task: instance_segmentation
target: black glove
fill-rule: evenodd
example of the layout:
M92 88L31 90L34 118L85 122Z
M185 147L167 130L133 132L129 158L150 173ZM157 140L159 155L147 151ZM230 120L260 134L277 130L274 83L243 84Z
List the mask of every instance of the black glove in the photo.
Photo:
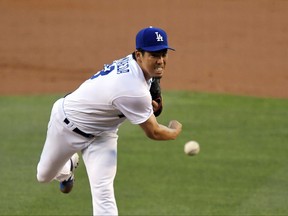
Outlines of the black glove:
M163 108L161 92L160 82L160 78L153 78L152 84L151 85L150 92L153 101L157 102L158 106L157 107L153 106L154 114L157 118L161 113Z

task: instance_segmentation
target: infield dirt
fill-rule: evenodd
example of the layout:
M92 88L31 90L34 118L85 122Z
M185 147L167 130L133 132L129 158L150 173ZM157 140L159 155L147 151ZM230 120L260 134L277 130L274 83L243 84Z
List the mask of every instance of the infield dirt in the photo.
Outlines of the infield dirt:
M115 1L97 0L64 0L50 1L28 0L0 0L0 24L1 28L0 41L0 95L64 92L68 92L75 89L80 83L102 68L103 64L110 63L115 59L123 57L134 50L135 36L140 29L151 25L165 29L168 34L170 46L176 48L176 52L170 52L167 71L162 83L164 89L191 90L195 91L214 92L271 97L288 98L288 1L274 0L251 0L247 1L237 0L230 1L222 0L183 0L179 1L157 0L136 1L130 0Z

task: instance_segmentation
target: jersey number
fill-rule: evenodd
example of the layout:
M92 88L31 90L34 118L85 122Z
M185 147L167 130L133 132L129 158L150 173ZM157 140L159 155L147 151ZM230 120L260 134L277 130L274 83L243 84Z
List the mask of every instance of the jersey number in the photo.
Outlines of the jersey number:
M91 77L90 79L94 79L100 76L104 76L108 74L114 70L115 68L115 66L113 65L105 65L104 69L100 71Z

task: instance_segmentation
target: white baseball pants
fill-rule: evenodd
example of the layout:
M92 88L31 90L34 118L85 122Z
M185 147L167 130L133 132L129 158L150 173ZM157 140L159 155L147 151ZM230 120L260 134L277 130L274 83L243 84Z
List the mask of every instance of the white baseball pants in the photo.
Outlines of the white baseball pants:
M76 127L71 124L68 125L64 123L65 115L63 111L63 98L55 102L52 110L48 127L46 141L37 168L37 178L39 182L49 182L54 179L60 181L67 180L70 176L70 157L75 153L81 151L83 159L89 179L92 197L93 211L93 215L118 215L117 207L114 194L114 188L113 184L116 173L117 161L117 145L118 135L115 133L101 133L101 135L90 138L86 138L72 131Z

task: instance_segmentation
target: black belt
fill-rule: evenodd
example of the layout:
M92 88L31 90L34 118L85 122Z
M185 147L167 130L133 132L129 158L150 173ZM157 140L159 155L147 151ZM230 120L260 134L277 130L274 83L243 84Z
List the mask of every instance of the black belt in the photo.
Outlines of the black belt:
M77 128L73 129L74 132L80 135L81 135L86 138L92 138L95 136L91 134L88 134L82 131L76 127ZM65 117L64 121L67 125L71 122L66 118Z

